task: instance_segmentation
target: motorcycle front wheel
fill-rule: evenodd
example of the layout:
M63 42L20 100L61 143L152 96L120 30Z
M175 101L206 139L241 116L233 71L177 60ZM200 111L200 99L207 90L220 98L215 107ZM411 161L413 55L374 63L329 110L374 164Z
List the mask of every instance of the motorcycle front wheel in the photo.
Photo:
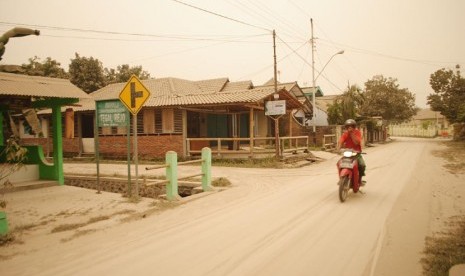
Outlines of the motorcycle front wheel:
M347 198L350 187L350 180L348 175L341 177L339 181L339 198L341 202L344 202L346 199Z

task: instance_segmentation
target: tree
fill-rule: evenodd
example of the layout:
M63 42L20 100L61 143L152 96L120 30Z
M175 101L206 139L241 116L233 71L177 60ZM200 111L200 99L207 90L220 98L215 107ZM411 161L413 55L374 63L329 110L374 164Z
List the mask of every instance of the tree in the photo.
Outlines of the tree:
M125 64L117 66L117 70L113 69L109 69L105 68L104 73L105 71L105 76L108 83L116 83L127 82L130 78L132 75L136 75L140 80L148 79L150 78L150 74L142 69L142 66L137 66L131 67L127 64Z
M417 113L418 109L415 105L415 95L410 92L407 88L399 88L399 86L396 79L390 78L386 78L382 75L378 75L369 80L365 83L364 102L360 110L361 114L366 117L374 117L379 116L388 121L389 122L400 122L407 121Z
M430 84L435 93L427 96L428 102L433 111L438 111L452 123L465 123L465 79L461 76L459 64L457 65L455 74L452 70L441 69L430 75Z
M67 72L62 68L60 67L60 63L48 56L42 64L39 57L35 56L33 58L29 58L29 64L22 64L21 68L22 67L27 75L41 76L57 78L68 78L69 76Z
M71 62L69 66L70 81L77 86L87 93L93 92L105 86L106 82L104 74L104 70L102 64L99 60L92 57L88 58L84 57L80 57L78 53L75 53L75 59L71 59Z
M361 89L357 85L352 85L341 95L337 96L333 104L329 105L328 110L328 124L336 124L340 125L344 124L345 120L350 118L354 119L358 116L359 110L362 105L364 101L364 96Z

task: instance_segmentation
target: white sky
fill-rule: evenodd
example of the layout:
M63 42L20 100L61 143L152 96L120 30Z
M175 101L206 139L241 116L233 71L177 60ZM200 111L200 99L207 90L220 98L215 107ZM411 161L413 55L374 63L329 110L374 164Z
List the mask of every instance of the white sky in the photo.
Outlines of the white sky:
M344 54L333 57L316 82L326 95L343 93L349 83L364 87L364 83L375 75L396 78L400 88L407 88L416 95L418 107L426 107L426 96L433 92L429 85L429 75L442 68L454 69L457 63L465 69L465 1L459 0L206 0L179 0L186 3L231 18L231 20L169 0L124 1L120 0L45 0L37 1L15 0L0 0L0 34L14 27L25 27L40 30L42 35L12 38L6 46L6 51L0 64L26 64L29 58L37 56L43 60L48 57L59 61L66 70L76 51L81 56L98 58L106 68L115 68L120 64L140 65L155 78L170 77L197 80L226 77L233 81L250 80L257 86L273 78L273 49L271 30L276 29L277 57L280 83L296 81L302 86L312 86L312 58L309 40L311 36L310 18L313 18L316 41L315 63L316 75L337 51L344 50ZM76 31L71 29L100 31L104 32Z

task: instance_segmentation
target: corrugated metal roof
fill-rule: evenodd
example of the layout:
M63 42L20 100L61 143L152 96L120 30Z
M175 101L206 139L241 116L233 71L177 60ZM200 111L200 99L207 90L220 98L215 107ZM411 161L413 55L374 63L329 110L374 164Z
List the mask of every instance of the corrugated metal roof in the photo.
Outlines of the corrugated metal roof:
M90 96L66 79L50 78L46 77L32 76L17 74L6 73L0 72L0 95L26 96L35 97L65 98L75 98L82 99L91 98Z

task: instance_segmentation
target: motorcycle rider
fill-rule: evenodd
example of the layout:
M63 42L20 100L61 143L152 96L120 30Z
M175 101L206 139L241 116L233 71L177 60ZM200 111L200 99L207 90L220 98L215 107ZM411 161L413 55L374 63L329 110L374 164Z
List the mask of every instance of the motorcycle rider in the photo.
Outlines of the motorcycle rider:
M362 145L362 133L357 127L356 121L352 119L347 119L344 124L345 130L338 141L337 148L338 152L341 148L349 148L354 150L358 152L357 159L359 167L360 182L363 186L365 183L365 181L362 181L362 176L365 176L365 172L366 166L365 162L361 154L362 150L361 143Z

